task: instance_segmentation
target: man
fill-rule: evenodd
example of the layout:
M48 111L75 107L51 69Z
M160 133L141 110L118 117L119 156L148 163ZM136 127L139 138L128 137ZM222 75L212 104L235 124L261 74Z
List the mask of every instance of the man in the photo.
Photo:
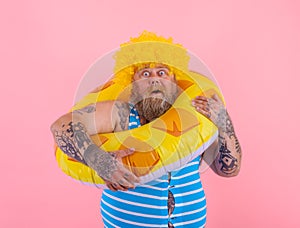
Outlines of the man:
M73 145L67 149L60 147L67 155L76 155L77 159L96 171L98 175L104 179L109 189L102 192L101 209L103 221L106 227L204 227L206 222L206 201L198 170L200 161L204 159L217 174L226 177L236 176L239 172L241 159L241 149L233 128L232 122L221 100L215 94L210 98L202 96L197 97L190 102L196 110L207 117L219 128L219 139L208 148L200 158L200 156L174 172L170 172L150 183L139 184L139 179L122 165L120 159L133 153L135 148L108 153L98 148L91 139L90 135L102 133L122 131L134 128L152 121L159 117L169 109L175 101L179 91L177 87L176 76L168 65L159 63L144 63L134 70L132 78L132 93L129 103L121 101L111 101L99 102L76 111L64 115L52 124L51 130L58 145L62 145L61 140Z

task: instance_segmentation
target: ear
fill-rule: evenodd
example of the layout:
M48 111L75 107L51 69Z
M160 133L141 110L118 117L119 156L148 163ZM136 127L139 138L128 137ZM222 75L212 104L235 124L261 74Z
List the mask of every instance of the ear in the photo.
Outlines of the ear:
M174 82L177 83L176 75L173 73L172 76L171 76Z
M138 79L138 77L136 73L132 76L132 82L139 80Z

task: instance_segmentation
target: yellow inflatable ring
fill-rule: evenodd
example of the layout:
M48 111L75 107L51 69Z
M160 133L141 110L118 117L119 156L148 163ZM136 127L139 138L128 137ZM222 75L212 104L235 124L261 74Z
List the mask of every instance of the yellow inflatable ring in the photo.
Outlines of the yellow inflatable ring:
M172 107L163 115L159 118L149 123L138 128L121 132L93 135L92 138L95 143L105 151L114 151L126 148L135 148L137 152L122 159L124 166L140 177L141 183L145 183L154 180L158 178L167 172L178 169L196 157L202 154L217 138L218 130L214 124L204 116L197 112L191 104L192 99L201 94L210 97L215 93L224 100L220 91L214 82L201 74L190 71L179 78L178 84L182 91ZM92 185L101 188L105 188L105 182L89 167L69 157L65 154L56 146L55 153L58 164L62 171L74 179L88 185ZM124 89L127 85L113 79L102 85L99 91L90 93L78 102L73 108L73 110L79 109L93 103L108 100L117 100Z

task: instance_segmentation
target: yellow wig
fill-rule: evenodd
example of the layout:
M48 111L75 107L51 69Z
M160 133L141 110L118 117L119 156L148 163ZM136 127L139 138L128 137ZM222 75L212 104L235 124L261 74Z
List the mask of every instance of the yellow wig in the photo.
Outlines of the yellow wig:
M163 64L169 67L170 72L175 74L176 78L180 78L180 75L188 72L189 57L186 50L182 45L173 43L173 38L165 38L161 36L158 36L154 33L146 31L143 31L140 36L134 38L130 38L130 41L120 45L120 50L117 51L114 56L115 61L114 74L114 78L113 80L126 85L130 84L132 80L132 77L136 71L146 66L149 67L154 67L158 64Z

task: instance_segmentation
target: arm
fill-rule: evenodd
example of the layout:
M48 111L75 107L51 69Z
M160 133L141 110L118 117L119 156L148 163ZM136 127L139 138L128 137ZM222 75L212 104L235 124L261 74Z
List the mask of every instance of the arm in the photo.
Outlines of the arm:
M237 137L234 131L233 125L230 117L226 111L220 117L222 122L218 125L219 131L218 142L218 153L214 163L218 171L219 175L226 177L229 177L238 175L241 165L241 160L242 154L240 145Z
M98 148L95 143L91 140L90 135L98 133L111 132L124 129L126 126L126 104L118 102L107 101L109 102L100 102L95 105L88 106L80 110L65 114L51 125L51 130L57 145L61 148L63 152L81 162L86 164L97 172L97 174L107 181L117 189L123 190L134 187L134 182L139 181L132 173L123 167L118 156L114 156ZM133 152L129 150L127 151L122 151L122 156L126 156Z
M221 176L226 177L232 177L238 175L240 170L242 153L240 145L234 130L232 121L221 100L215 95L211 98L209 98L200 96L195 99L193 103L197 110L211 120L218 128L219 133L218 140L209 147L207 151L205 151L203 155L203 159L212 169L216 173Z

